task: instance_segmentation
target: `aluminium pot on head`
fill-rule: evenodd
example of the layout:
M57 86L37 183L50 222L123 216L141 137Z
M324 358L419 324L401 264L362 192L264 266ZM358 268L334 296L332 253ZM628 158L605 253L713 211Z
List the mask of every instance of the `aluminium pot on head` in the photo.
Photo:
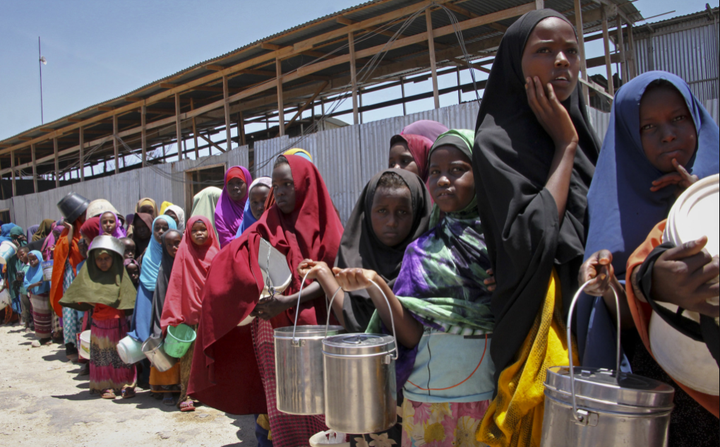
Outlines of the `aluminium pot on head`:
M124 244L118 239L114 237L107 235L101 235L92 240L90 251L93 251L101 249L108 250L116 253L120 255L121 257L124 256Z
M70 192L62 199L57 203L57 207L68 222L73 223L86 211L89 205L90 201L79 194L74 192Z

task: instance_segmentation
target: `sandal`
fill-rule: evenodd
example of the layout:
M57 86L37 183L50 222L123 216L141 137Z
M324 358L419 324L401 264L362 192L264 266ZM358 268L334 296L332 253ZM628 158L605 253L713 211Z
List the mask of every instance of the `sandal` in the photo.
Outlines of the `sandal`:
M181 412L186 412L195 411L195 409L194 402L190 399L189 399L185 401L181 403L180 403L179 407Z
M106 389L101 392L101 398L104 399L115 399L116 397L115 393L113 389Z
M128 399L132 398L136 396L135 388L131 388L127 387L129 388L123 388L121 392L122 398L124 399Z

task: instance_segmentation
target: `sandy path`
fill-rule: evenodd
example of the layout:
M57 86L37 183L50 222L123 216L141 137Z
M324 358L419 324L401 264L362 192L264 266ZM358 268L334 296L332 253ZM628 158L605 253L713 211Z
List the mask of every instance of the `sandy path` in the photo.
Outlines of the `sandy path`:
M67 360L61 345L55 344L38 348L30 348L35 334L23 332L20 325L0 327L0 446L123 446L215 446L242 445L248 447L255 447L253 416L233 416L202 405L195 412L181 413L173 406L166 406L150 396L148 390L139 390L135 399L104 400L89 393L87 376L78 377L79 366Z

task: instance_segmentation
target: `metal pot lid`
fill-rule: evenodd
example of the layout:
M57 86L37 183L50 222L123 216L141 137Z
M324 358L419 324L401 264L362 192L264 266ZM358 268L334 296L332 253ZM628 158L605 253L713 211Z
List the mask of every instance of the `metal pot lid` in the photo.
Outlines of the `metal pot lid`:
M394 338L390 335L358 333L331 336L323 340L323 351L334 354L349 355L382 354L393 350L395 347Z
M118 239L114 237L107 235L101 235L92 240L92 246L89 251L104 250L108 250L116 253L123 257L125 248L123 243Z
M613 404L641 407L667 407L672 406L674 390L671 386L659 381L633 374L621 373L619 381L615 380L614 371L602 368L582 367L574 367L576 397L591 399ZM568 402L571 402L571 385L568 366L555 366L548 368L545 382L545 386L567 395Z
M326 326L322 325L300 325L296 327L295 334L295 339L306 338L324 338L326 334ZM274 329L274 337L277 339L293 339L293 326L285 327ZM341 326L337 325L331 325L327 327L327 332L328 336L331 336L344 333L345 329Z

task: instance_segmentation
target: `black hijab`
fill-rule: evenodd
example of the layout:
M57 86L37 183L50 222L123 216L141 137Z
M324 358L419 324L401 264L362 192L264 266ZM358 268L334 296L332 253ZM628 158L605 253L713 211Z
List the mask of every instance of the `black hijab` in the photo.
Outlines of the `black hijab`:
M479 211L497 284L492 300L492 308L496 321L491 352L496 369L495 378L510 364L527 335L544 301L553 267L558 271L563 303L566 310L577 287L577 274L583 259L586 231L587 194L599 152L599 142L590 125L579 85L563 104L568 111L579 137L564 218L559 223L556 203L545 185L555 150L553 141L536 118L528 104L521 62L525 44L536 25L545 18L556 17L568 22L566 18L555 11L546 9L528 12L510 26L502 40L485 91L478 117L473 155L473 166Z
M168 248L166 242L166 236L172 232L178 232L182 237L182 232L175 230L169 230L161 236L161 241L163 249L161 264L159 268L155 291L152 304L153 309L151 319L151 337L156 338L162 338L162 330L160 323L166 295L171 274L175 258L168 253Z
M133 224L134 229L132 237L136 247L136 259L141 259L153 236L153 218L151 214L145 213L134 213ZM150 236L146 239L141 239L136 232L139 225L145 225L150 231Z
M341 268L360 267L376 271L392 288L399 273L406 247L412 242L428 230L432 204L429 193L422 181L416 174L400 169L385 169L377 174L368 182L356 204L345 228L335 264ZM379 240L373 230L370 218L370 212L379 181L384 173L395 173L401 177L411 193L413 216L413 224L409 235L403 242L394 247L388 247ZM350 332L364 332L373 314L375 307L365 289L346 293L343 311L346 329Z

